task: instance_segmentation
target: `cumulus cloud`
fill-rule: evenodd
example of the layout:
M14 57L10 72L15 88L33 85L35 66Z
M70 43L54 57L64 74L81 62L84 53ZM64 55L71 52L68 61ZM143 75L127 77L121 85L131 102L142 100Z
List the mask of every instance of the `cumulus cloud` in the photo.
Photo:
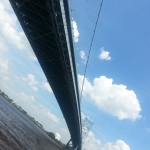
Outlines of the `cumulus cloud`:
M79 40L79 33L78 29L77 24L73 18L72 19L72 25L73 35L74 41L76 44Z
M29 57L33 60L36 60L36 58L33 52L32 51L28 41L23 31L19 29L20 27L20 26L16 17L14 13L11 8L10 4L9 3L2 0L0 3L0 48L1 48L5 50L9 48L7 47L12 47L12 46L19 50L21 50L26 53L27 53Z
M133 120L133 121L140 118L142 116L140 115L141 109L140 104L134 91L133 90L129 90L126 85L120 84L115 84L113 83L113 79L105 77L106 76L101 76L97 78L94 78L92 83L86 78L85 80L83 96L89 96L87 97L91 100L90 101L94 102L97 107L102 110L112 115L112 116L116 116L117 118L121 120L126 119ZM79 82L80 88L83 79L83 75L79 75Z
M91 149L96 150L130 150L130 148L128 144L127 144L122 140L117 140L114 142L109 142L105 143L101 141L98 139L96 139L95 135L90 131L88 136L83 145L83 149L86 150L93 150Z
M23 78L23 80L27 82L30 87L35 91L37 92L38 90L37 86L38 82L35 78L36 77L32 74L28 74L27 77Z
M80 53L80 57L82 61L83 64L85 64L87 60L86 56L85 51L81 50Z
M101 52L99 56L100 59L103 60L108 60L106 61L111 60L110 51L109 53L106 49L105 51L104 48L101 48Z
M47 90L49 93L52 93L52 90L48 82L44 82L46 83L42 83L44 84L42 85L43 89Z

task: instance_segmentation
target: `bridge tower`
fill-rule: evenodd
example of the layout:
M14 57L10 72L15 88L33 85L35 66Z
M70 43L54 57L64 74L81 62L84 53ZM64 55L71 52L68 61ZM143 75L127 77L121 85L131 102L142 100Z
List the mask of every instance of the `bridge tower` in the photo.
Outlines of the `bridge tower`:
M94 123L95 122L93 122L86 117L82 119L82 144L84 144L84 142L86 139L88 135L88 134L90 131ZM72 140L70 139L68 143L67 142L65 150L77 150L78 149L78 145L76 146L75 147L72 143Z
M82 120L82 142L83 144L86 139L88 135L88 134L90 131L94 123L95 122L93 122L86 117L83 119Z

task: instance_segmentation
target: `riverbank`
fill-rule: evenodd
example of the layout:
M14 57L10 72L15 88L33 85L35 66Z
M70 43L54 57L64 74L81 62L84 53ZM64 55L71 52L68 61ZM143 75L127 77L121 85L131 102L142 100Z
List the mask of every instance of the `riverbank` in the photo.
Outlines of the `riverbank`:
M25 115L12 104L8 101L4 97L0 95L0 150L61 150L60 146L53 140L39 127L34 123Z

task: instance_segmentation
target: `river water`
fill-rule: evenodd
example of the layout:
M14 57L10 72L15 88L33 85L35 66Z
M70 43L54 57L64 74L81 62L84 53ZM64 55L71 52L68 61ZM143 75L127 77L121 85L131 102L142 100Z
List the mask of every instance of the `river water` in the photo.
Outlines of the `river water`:
M59 146L40 128L36 125L26 116L21 112L14 106L4 98L0 95L0 150L60 150Z

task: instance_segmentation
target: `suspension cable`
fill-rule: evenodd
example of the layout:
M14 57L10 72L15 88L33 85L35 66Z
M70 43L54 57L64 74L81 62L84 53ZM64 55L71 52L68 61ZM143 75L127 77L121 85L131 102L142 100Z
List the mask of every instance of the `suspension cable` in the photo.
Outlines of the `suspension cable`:
M101 0L101 1L98 13L95 25L92 37L90 45L88 54L86 63L84 75L81 89L80 101L81 103L82 97L84 84L87 71L87 69L88 65L91 52L93 43L95 36L96 31L98 22L100 17L101 12L103 4L103 1L105 0Z

